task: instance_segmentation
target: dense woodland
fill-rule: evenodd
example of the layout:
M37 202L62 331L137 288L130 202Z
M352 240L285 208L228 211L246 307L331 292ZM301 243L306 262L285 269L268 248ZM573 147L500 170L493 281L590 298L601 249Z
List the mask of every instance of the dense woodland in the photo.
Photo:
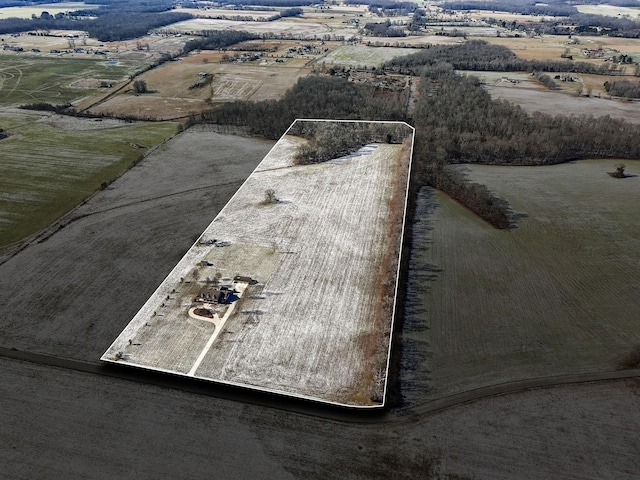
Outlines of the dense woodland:
M34 16L30 19L11 18L0 20L0 34L7 33L14 33L38 30L46 31L51 29L87 31L89 35L102 41L110 41L134 39L146 35L150 30L174 23L192 18L190 14L171 12L173 2L169 0L157 0L150 2L143 0L107 0L99 2L90 0L85 3L100 3L100 8L74 11L67 14L60 14L51 15L45 10L38 16Z
M431 66L445 62L458 70L495 71L511 72L515 71L540 72L567 72L605 74L612 75L620 72L620 66L610 63L604 63L600 65L567 60L525 60L518 57L506 47L499 45L493 45L481 40L476 40L457 45L433 45L413 54L393 59L385 64L385 68L391 71L413 75L419 75L424 66Z
M224 48L237 43L260 38L259 36L245 31L225 30L208 30L203 32L201 37L190 40L183 46L183 54L186 54L194 50L215 50Z
M395 26L388 19L384 22L369 22L365 24L364 29L368 35L379 37L402 37L407 36L403 28Z

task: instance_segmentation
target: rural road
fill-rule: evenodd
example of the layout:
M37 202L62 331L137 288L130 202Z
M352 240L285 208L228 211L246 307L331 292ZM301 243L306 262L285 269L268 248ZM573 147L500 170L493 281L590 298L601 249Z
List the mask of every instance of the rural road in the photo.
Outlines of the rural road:
M573 384L601 382L640 377L640 369L634 369L545 377L503 383L475 389L434 400L410 407L395 409L391 411L381 410L353 410L346 408L336 408L292 398L192 379L128 367L113 366L97 362L82 361L0 347L0 357L52 367L72 370L90 374L101 375L124 380L154 385L209 396L282 410L309 416L318 417L349 423L385 423L403 421L489 397L512 394L528 390Z

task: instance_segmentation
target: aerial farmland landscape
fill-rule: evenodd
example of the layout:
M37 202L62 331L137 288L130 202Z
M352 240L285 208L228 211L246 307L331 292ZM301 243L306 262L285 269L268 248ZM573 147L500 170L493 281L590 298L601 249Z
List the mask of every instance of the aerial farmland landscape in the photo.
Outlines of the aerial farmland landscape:
M640 417L640 192L640 2L636 0L581 1L361 1L251 0L243 3L116 0L69 2L0 0L0 360L2 367L0 422L0 478L310 478L405 479L637 478Z

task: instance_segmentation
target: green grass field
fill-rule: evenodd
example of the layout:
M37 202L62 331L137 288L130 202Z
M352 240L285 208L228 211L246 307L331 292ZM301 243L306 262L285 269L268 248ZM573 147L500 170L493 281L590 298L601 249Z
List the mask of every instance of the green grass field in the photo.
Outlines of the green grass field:
M606 172L615 170L615 160L589 160L555 166L531 167L471 166L469 176L509 201L516 212L527 214L518 221L518 227L507 231L494 229L442 193L424 191L419 204L418 221L414 229L413 284L409 286L407 337L423 355L414 359L422 364L413 379L430 390L431 396L440 396L485 385L526 378L582 372L615 370L621 358L640 342L640 218L636 207L640 204L640 176L618 179L609 177ZM626 161L628 174L640 175L640 161Z
M24 55L3 55L0 65L0 106L15 105L40 102L56 104L65 104L105 90L95 86L96 81L104 80L109 81L117 81L124 80L140 66L136 62L119 62L115 65L108 65L106 60L93 55L89 58L32 57Z
M109 182L125 170L151 147L158 145L177 131L176 123L137 123L129 124L112 120L100 122L94 120L19 112L11 114L0 111L0 123L11 136L0 141L0 251L49 225L100 188L103 182Z

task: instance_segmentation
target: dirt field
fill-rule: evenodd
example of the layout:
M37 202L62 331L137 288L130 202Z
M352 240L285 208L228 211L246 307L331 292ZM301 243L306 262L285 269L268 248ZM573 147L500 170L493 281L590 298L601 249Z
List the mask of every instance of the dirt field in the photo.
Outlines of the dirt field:
M615 370L619 361L640 339L640 332L635 313L640 306L637 294L640 259L640 226L634 213L639 197L640 161L625 162L633 177L622 180L609 177L605 172L615 170L616 161L593 160L548 167L502 167L472 166L470 176L510 202L515 211L527 215L518 221L518 228L506 231L493 229L447 197L439 193L424 191L420 201L414 262L416 284L409 299L411 337L418 352L429 349L425 357L414 357L424 365L415 380L431 387L432 397L490 383L497 383L517 379L579 372ZM424 292L421 301L414 303L421 285Z
M634 479L637 471L639 389L637 380L549 389L493 398L428 415L418 413L426 392L413 390L413 411L390 414L391 423L349 424L265 407L132 382L2 359L0 390L4 408L0 410L0 463L7 478L51 479L51 471L62 477L157 479L170 476L209 479L212 471L227 479L315 478L368 480L429 478L506 479L520 478L579 479ZM0 266L0 334L3 346L90 361L96 359L135 313L209 222L193 213L195 206L216 213L269 149L273 143L189 130L97 196L77 214L92 214L72 222L43 243L34 245ZM402 373L403 392L416 387L416 382ZM408 274L425 282L424 273L414 268Z
M334 403L364 406L383 403L383 392L375 383L385 381L393 309L382 309L381 287L385 298L393 298L395 290L400 234L397 223L402 223L412 138L412 130L405 125L405 144L377 144L361 150L358 155L311 165L295 166L293 158L303 139L284 136L202 235L201 242L189 251L101 359L103 360L272 391ZM205 275L233 279L237 274L258 280L258 286L250 286L212 347L204 347L214 331L211 322L191 321L187 314L199 289L206 287ZM264 205L264 191L273 188L281 200L274 204ZM222 248L202 242L219 238L232 244ZM201 352L207 355L201 363L196 362ZM201 261L213 266L202 270Z
M606 478L629 480L637 478L637 463L640 398L640 385L637 380L541 390L488 399L429 415L391 416L391 423L345 423L170 389L2 359L0 363L0 391L4 408L0 409L0 460L5 478L51 479L51 472L62 477L102 479L125 478L147 479L170 478L210 479L213 471L218 478L267 480L308 478L369 480L412 479L509 480L516 479L599 480Z
M189 130L167 144L66 218L60 231L55 224L50 230L53 235L0 264L0 286L2 290L0 333L4 345L76 359L98 359L166 275L267 152L273 143L256 139L219 135L212 132ZM206 215L193 214L206 209Z
M282 64L271 62L229 63L211 63L202 61L210 58L210 54L206 53L188 57L185 61L166 63L160 67L146 72L137 78L145 81L152 92L140 96L126 91L89 110L96 114L106 113L118 115L130 114L160 119L169 119L187 115L211 108L211 104L236 100L248 100L257 101L280 98L301 77L308 75L311 70L294 66L290 63ZM199 72L207 73L213 77L211 83L200 88L188 88L200 79Z

